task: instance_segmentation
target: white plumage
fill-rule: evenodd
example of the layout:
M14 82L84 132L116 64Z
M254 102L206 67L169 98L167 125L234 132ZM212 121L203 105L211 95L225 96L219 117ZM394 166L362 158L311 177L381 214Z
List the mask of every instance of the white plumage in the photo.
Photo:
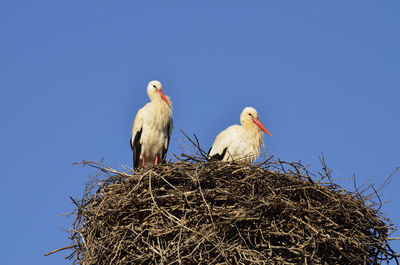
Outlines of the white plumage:
M225 161L240 161L253 162L259 155L260 151L260 147L263 143L263 131L271 136L271 135L261 122L259 121L257 111L251 107L246 107L242 112L240 116L241 125L232 125L220 133L216 138L209 152L209 157L212 158Z
M133 125L132 132L132 136L130 141L133 152L133 164L134 168L143 167L146 165L151 165L160 163L165 159L168 147L173 124L172 117L172 104L169 97L164 95L162 91L162 84L158 81L150 81L147 88L147 93L151 101L137 112Z

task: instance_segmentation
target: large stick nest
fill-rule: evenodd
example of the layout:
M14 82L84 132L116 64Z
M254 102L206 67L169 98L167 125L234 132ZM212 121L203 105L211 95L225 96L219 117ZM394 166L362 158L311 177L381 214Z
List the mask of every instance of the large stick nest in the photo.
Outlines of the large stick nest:
M312 181L306 169L301 164L267 161L259 165L200 161L194 157L190 160L159 165L130 173L118 172L99 163L82 162L101 169L102 176L92 183L82 200L74 200L77 207L71 235L73 251L68 258L73 259L75 264L253 264L378 264L399 257L388 245L388 237L393 229L369 198L358 192L349 193L328 180L329 172L325 171L318 182Z

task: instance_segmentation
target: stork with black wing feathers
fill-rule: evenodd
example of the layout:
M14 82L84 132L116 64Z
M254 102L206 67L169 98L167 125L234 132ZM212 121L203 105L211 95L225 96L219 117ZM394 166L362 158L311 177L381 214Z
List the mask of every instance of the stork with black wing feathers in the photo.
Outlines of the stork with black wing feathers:
M150 81L147 87L147 93L151 101L138 111L133 124L132 135L130 142L133 153L133 166L135 169L143 166L157 164L165 160L168 148L173 125L172 114L172 104L169 97L162 92L162 84L158 81Z

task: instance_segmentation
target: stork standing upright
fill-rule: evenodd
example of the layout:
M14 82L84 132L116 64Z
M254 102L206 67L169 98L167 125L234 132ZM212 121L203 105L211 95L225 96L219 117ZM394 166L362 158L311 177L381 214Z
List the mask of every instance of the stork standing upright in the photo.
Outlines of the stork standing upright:
M173 124L172 115L172 104L169 97L162 92L162 84L158 81L150 81L147 87L147 93L151 101L138 111L135 118L132 129L132 134L130 142L133 153L133 164L134 168L143 167L147 165L157 164L161 162L165 159L170 139Z
M271 136L269 132L259 120L257 112L253 107L245 107L240 116L241 125L232 125L220 133L216 138L208 154L211 159L215 159L225 161L240 160L238 161L253 162L259 155L260 151L260 147L263 143L263 131Z

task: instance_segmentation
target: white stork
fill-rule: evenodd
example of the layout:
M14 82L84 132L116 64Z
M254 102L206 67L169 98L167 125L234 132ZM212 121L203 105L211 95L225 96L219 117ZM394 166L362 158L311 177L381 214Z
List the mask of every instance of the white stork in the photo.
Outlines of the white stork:
M165 159L170 139L173 124L172 117L172 104L169 97L162 92L162 84L158 81L150 81L147 87L147 93L151 101L137 112L133 125L130 143L133 151L133 164L134 168L143 167L147 165L157 164Z
M257 112L253 107L245 107L240 116L240 121L242 125L232 125L220 133L216 138L208 154L210 159L214 159L226 161L238 160L242 161L251 162L255 160L259 155L260 151L260 147L263 143L263 131L271 136L269 132L259 120Z

